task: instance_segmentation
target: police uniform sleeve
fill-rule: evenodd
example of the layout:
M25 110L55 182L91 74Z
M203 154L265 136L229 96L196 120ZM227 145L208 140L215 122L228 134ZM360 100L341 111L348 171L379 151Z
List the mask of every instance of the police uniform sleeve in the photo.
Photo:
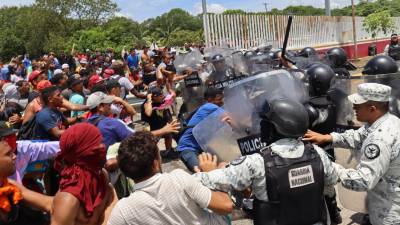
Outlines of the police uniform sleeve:
M388 170L390 162L391 152L390 148L384 143L380 141L374 141L376 142L369 141L363 145L361 150L363 154L362 154L359 165L357 165L356 169L346 169L342 166L338 164L334 163L333 164L343 186L346 188L356 191L365 191L373 189L375 186L386 172Z
M335 191L334 186L338 181L338 176L336 172L332 162L329 158L324 150L319 147L315 145L314 146L314 147L320 156L321 159L324 166L324 186L325 186L324 190L324 194L329 196L333 196L335 195Z
M356 149L360 149L361 146L363 141L363 134L365 130L364 126L356 130L348 130L342 133L338 133L334 132L330 134L332 137L332 143L333 147L338 147L352 149L352 150Z
M259 180L263 180L265 173L264 162L263 157L259 154L254 154L247 156L243 156L235 160L231 161L227 167L222 169L218 169L211 171L207 173L202 172L194 175L196 177L207 187L211 189L226 192L233 190L241 191L249 187L254 183L260 183L254 181Z

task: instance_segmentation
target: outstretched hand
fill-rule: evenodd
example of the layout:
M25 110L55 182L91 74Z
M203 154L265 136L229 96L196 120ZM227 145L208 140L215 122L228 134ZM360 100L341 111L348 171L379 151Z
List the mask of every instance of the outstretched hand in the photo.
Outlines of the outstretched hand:
M305 134L303 139L304 141L308 141L313 143L319 145L326 143L332 142L332 136L328 134L324 135L310 130L308 130L306 134Z
M167 123L162 129L163 129L165 133L179 133L180 127L181 129L180 124L177 120L173 120L171 123Z
M198 156L199 161L199 165L198 168L203 172L208 172L214 170L218 168L217 161L217 156L215 155L211 155L210 153L206 153L204 152Z

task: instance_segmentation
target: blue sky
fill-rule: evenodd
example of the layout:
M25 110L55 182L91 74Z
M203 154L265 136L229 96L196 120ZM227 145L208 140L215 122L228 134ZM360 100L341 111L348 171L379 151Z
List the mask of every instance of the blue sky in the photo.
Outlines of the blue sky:
M137 21L142 21L149 18L158 16L168 11L173 8L182 8L193 14L197 14L201 12L201 0L114 0L118 5L121 10L118 15L129 17ZM208 10L216 13L224 11L226 9L241 9L247 11L264 11L265 9L263 3L267 3L268 9L277 8L281 9L291 5L312 5L316 7L324 7L324 0L207 0ZM0 6L15 6L32 4L33 0L0 0ZM331 0L331 7L333 8L345 6L351 4L351 0Z

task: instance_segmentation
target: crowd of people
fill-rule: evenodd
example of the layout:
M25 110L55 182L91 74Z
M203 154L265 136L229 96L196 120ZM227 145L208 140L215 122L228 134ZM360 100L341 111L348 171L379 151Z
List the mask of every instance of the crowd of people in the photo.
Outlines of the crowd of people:
M399 204L390 200L398 200L398 152L397 139L400 120L389 112L390 87L382 84L368 83L360 85L356 94L349 96L358 120L367 123L359 129L338 133L332 132L337 118L331 112L334 104L328 96L333 77L350 75L345 66L347 59L337 62L345 53L339 47L328 51L327 56L333 63L329 65L321 63L309 67L306 72L311 99L307 103L284 99L264 103L260 115L260 137L267 147L252 155L246 155L230 162L219 162L216 156L204 152L194 135L194 128L210 115L218 112L222 114L221 121L235 129L237 122L223 109L224 102L223 79L243 79L243 73L231 74L234 68L227 68L224 57L220 54L208 57L214 69L203 79L200 70L206 67L204 48L198 45L186 44L181 52L168 48L156 50L130 48L117 57L112 49L71 55L50 53L37 60L30 60L28 55L15 57L8 63L0 63L0 85L2 94L0 113L0 224L66 225L91 224L232 224L231 212L238 201L231 197L235 192L252 202L252 207L245 207L255 224L326 224L330 221L340 225L342 221L336 201L334 185L340 182L347 189L369 191L369 212L371 219L364 224L400 224ZM178 74L173 62L177 54L186 54L193 51L203 54L196 79L202 79L205 87L201 93L202 101L182 119L177 108L177 96L181 95L178 85L184 81L191 88L188 78L194 73L190 68ZM334 162L333 146L327 144L359 150L362 154L361 161L357 169L346 169ZM188 170L177 169L168 173L162 173L162 160L179 158ZM289 68L297 68L278 52L276 59ZM128 101L133 98L140 99L139 113ZM140 131L136 126L141 120L149 127ZM158 148L160 139L164 139L165 152ZM317 52L309 47L306 52L305 58ZM384 189L392 186L390 194ZM368 70L368 74L379 73ZM178 147L173 147L174 139Z

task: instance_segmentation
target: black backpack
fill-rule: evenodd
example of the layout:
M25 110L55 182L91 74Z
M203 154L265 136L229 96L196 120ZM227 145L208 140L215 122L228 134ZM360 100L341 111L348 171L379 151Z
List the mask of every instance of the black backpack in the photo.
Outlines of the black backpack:
M35 139L36 135L36 125L37 127L36 120L36 115L34 115L30 120L23 124L21 126L18 132L17 139L20 140L30 140Z

